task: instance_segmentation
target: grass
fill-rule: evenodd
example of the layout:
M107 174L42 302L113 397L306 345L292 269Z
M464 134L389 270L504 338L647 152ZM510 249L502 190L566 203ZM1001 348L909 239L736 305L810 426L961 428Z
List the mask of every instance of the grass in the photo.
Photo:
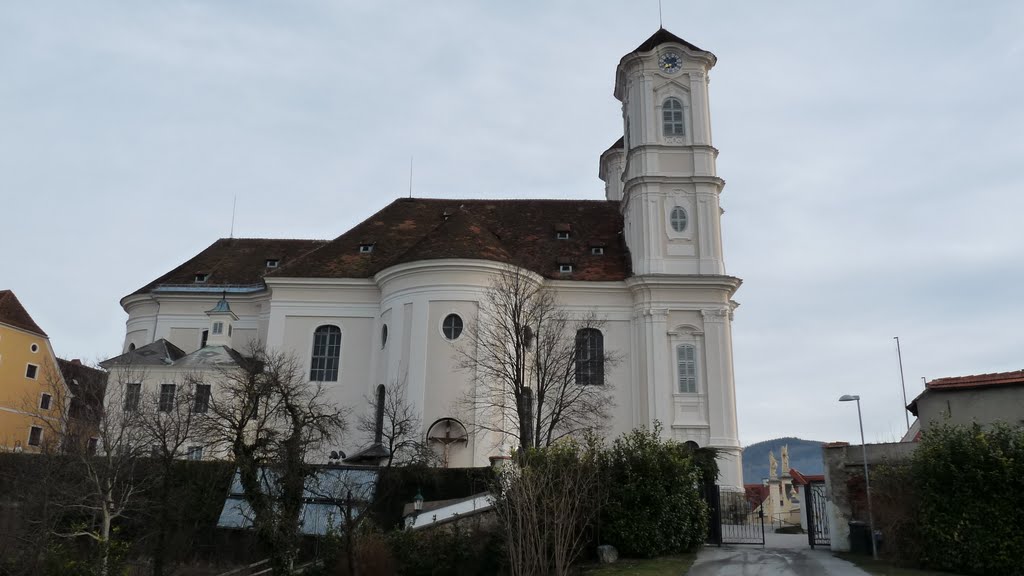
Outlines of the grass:
M681 576L690 568L696 557L695 553L649 559L622 559L613 564L595 566L584 571L585 576Z
M875 576L956 576L950 573L928 570L917 569L895 566L890 563L883 560L875 560L869 556L858 555L845 553L835 554L837 556L856 565L865 571Z

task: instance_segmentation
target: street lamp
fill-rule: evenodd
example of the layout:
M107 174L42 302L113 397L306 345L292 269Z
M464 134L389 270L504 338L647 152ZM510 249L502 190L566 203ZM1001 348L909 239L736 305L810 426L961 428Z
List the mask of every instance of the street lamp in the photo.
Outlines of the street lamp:
M857 405L862 447L862 453L868 506L869 518L869 526L872 546L873 558L877 560L878 558L876 541L874 529L870 487L868 465L866 446L864 439L863 424L860 406L860 397L857 395L844 395L838 399L842 402L856 401Z

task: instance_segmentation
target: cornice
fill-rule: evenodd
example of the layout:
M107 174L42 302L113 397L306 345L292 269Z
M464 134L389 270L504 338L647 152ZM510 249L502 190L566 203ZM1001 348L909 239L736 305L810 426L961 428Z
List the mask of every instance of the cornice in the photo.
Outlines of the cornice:
M372 278L312 278L290 277L275 277L265 278L268 288L299 288L321 290L343 288L352 288L375 289L377 284Z
M487 260L465 259L437 259L435 260L421 260L400 264L386 268L375 275L373 281L379 286L399 279L424 273L451 272L469 272L476 273L497 274L509 268L509 264ZM541 276L531 271L521 268L517 268L518 271L538 284L543 284L546 280Z
M730 296L741 286L742 280L736 277L724 275L638 275L626 279L625 283L634 293L649 289L657 288L662 289L702 287L716 288L728 291Z

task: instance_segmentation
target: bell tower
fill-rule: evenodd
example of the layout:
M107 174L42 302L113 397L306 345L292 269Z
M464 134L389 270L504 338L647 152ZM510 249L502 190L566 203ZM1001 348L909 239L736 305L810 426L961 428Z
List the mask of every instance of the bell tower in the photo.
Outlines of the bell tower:
M716 57L661 28L652 37L621 59L617 69L614 95L622 104L624 137L601 156L600 176L606 183L606 194L609 200L620 200L625 224L624 234L632 256L632 268L635 275L662 274L725 275L721 241L719 195L725 183L716 174L717 151L712 144L708 94L708 72L716 64Z

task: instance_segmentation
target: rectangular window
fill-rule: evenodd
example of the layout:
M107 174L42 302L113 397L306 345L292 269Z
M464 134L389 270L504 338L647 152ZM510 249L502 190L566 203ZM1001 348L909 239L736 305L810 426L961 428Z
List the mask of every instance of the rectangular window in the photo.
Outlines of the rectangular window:
M43 432L42 428L38 426L31 426L29 438L28 443L31 446L40 446Z
M211 385L199 384L196 387L194 404L193 409L193 413L205 413L208 411L211 392Z
M202 460L203 450L202 446L188 446L186 454L186 458L189 460Z
M25 376L30 379L36 379L38 371L38 366L33 364L27 364Z
M94 437L90 437L88 441L87 446L87 454L91 456L97 454L98 442L98 438Z
M696 393L696 371L695 346L686 344L677 347L678 392L683 393Z
M560 232L556 232L556 238L560 240L568 240L570 237L570 232L566 231L558 231Z
M594 255L603 255L604 253L604 247L596 246L591 248L591 254Z
M214 322L212 328L212 333L215 335L219 335L223 333L223 323L221 322Z
M139 403L141 395L141 383L128 383L125 387L124 410L127 412L137 412L139 407Z
M173 411L176 388L176 384L162 384L160 392L158 410L161 412L168 412Z
M565 274L572 273L573 271L573 265L571 264L560 264L559 267L559 272Z
M44 392L41 396L40 405L40 409L45 410L49 410L51 405L52 396Z

